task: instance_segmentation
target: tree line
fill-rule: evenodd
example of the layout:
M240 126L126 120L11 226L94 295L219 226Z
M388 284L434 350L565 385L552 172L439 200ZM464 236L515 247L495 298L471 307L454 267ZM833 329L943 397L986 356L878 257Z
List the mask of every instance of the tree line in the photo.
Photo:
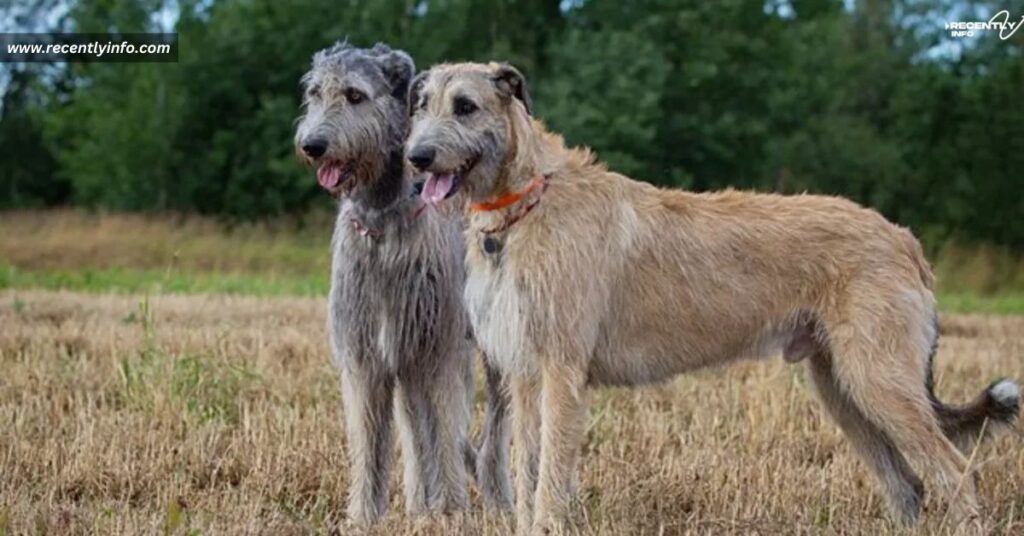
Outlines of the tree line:
M1015 18L1024 15L1024 1L963 3L940 0L724 0L710 3L696 0L291 0L26 0L12 17L24 28L40 31L173 31L179 34L179 62L170 64L3 64L0 118L0 207L74 205L109 209L199 212L237 220L301 214L326 202L311 175L293 157L292 132L300 101L298 81L315 51L343 38L363 47L381 41L410 51L420 69L440 61L502 59L517 65L527 75L537 115L572 144L589 144L611 168L652 183L701 191L730 187L843 195L876 208L936 245L949 239L1024 247L1024 30L1003 41L995 31L954 39L944 25L949 20L986 20L1004 8Z

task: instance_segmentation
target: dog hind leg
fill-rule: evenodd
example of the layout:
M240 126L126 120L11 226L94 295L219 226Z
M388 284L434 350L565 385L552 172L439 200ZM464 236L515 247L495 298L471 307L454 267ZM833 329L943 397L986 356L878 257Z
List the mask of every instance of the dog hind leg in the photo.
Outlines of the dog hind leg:
M941 497L947 499L953 524L958 527L966 523L978 525L980 517L973 478L968 473L968 461L943 432L925 386L926 364L928 345L923 334L927 331L915 324L913 314L890 314L884 321L868 312L883 310L877 306L849 316L851 320L838 329L829 326L830 343L833 353L833 370L842 389L865 416L892 440L892 444L926 477L933 481Z
M819 400L850 442L854 450L881 483L882 491L890 510L899 521L909 525L916 521L920 512L924 494L924 488L920 478L916 475L888 436L874 424L870 422L842 390L832 370L832 357L825 351L820 351L811 355L807 362L808 374Z
M469 507L468 483L470 462L473 453L468 434L471 407L467 393L473 392L473 384L471 352L459 350L458 359L452 359L434 381L434 385L430 392L438 423L436 451L441 488L441 509L445 512L462 511Z
M483 360L486 377L487 411L482 432L483 437L479 455L476 461L476 478L487 507L501 511L510 511L513 505L512 486L508 474L510 438L510 423L509 412L510 398L500 372L487 361L487 357L483 355Z

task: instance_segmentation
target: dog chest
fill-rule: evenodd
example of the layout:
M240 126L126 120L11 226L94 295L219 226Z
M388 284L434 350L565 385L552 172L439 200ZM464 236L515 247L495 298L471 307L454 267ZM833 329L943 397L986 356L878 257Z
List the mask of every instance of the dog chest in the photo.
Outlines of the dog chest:
M464 293L468 312L478 344L498 368L507 373L524 372L527 367L527 346L526 313L529 309L521 292L516 286L513 278L490 266L476 266L471 262Z
M380 244L376 247L360 249L350 241L336 243L332 269L332 285L329 302L329 328L336 358L381 366L392 372L414 364L420 364L449 356L465 337L465 316L457 297L462 275L454 255L435 248L414 248L400 244Z

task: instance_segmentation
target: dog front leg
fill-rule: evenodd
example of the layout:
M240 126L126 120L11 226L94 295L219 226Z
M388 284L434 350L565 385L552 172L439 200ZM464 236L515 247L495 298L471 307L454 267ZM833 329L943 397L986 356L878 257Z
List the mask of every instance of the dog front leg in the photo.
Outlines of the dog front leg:
M564 531L568 526L577 461L585 430L588 405L587 378L585 367L563 362L546 363L543 374L541 405L541 444L538 487L536 495L536 510L533 529L534 534L547 534Z
M388 476L392 447L392 395L394 379L386 374L356 369L342 372L342 391L347 433L347 450L350 463L351 483L349 489L347 514L349 522L358 525L367 525L377 520L386 512L388 504Z
M539 408L540 396L539 378L531 375L516 375L511 378L510 386L513 409L513 455L517 532L522 535L529 535L532 526L534 509L533 504L536 490L538 463L540 447L540 432L541 425Z
M430 398L430 378L422 377L400 378L396 392L396 411L402 460L404 465L403 482L406 510L409 515L423 515L437 508L440 501L438 435L438 414Z

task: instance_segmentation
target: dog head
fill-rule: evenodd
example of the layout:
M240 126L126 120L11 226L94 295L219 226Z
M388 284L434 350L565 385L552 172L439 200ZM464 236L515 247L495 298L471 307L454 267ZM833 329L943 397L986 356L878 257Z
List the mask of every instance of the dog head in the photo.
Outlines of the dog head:
M342 42L314 54L311 70L302 77L304 114L298 120L294 143L299 157L317 168L318 182L333 195L345 194L380 177L388 163L390 154L400 150L409 123L406 103L409 83L414 73L414 63L407 53L380 44L368 49L356 48Z
M500 184L500 178L510 162L516 158L519 137L524 130L529 128L531 105L524 76L511 65L498 63L482 64L464 63L437 66L417 76L410 85L409 108L413 123L406 145L406 157L411 165L427 175L421 196L434 205L463 191L471 200L482 200L494 195Z

